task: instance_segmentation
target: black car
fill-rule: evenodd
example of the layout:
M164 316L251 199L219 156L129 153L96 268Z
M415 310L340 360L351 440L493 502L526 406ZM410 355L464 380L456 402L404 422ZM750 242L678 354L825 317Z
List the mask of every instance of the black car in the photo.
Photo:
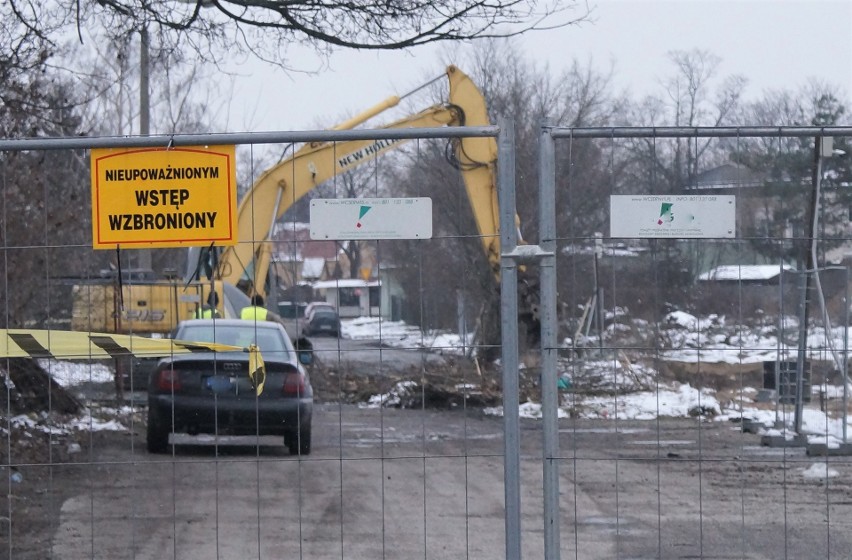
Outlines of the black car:
M340 320L337 312L332 309L322 307L313 310L306 322L303 330L303 334L309 336L313 336L321 334L336 336L340 336Z
M245 347L255 343L259 348L266 368L265 384L261 394L257 395L249 375L249 354L245 352L195 352L161 359L149 379L148 395L147 450L153 453L162 453L168 449L170 433L237 435L281 435L291 454L308 455L311 449L311 425L313 392L308 375L303 366L311 361L311 352L296 352L283 326L274 321L249 321L226 319L200 319L181 322L172 334L172 338L184 341L209 342Z

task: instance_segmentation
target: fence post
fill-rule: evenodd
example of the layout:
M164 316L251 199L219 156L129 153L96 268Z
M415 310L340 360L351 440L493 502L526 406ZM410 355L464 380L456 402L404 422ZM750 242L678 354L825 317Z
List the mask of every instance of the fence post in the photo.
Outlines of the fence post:
M544 544L545 560L560 560L559 469L558 397L557 364L558 351L557 342L557 317L556 255L555 164L555 146L550 127L542 124L539 142L539 222L539 244L543 253L540 264L540 300L542 368L541 378L542 394L543 454Z
M503 256L514 251L517 245L515 191L515 169L514 122L502 117L498 122L498 188L500 219L501 263L500 267L502 365L504 440L505 547L506 559L521 560L520 491L520 443L519 406L518 293L517 266L515 260Z

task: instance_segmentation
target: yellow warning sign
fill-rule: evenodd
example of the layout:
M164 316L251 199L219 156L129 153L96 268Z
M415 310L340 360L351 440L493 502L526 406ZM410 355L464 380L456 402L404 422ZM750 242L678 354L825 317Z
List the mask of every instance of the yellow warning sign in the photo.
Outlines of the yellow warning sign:
M137 248L216 245L233 245L237 243L236 220L236 175L234 146L194 146L177 148L95 149L91 150L91 172L93 245L94 249Z

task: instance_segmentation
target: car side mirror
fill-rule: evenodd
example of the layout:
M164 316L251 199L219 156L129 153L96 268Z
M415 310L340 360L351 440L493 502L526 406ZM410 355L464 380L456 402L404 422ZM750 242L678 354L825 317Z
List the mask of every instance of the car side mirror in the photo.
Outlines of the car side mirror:
M308 365L312 364L313 360L313 355L312 351L299 351L298 354L299 362L303 365Z

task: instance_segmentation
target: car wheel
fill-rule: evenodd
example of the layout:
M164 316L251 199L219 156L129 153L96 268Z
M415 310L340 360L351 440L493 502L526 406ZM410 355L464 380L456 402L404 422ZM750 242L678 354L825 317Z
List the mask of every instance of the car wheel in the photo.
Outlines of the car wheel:
M291 455L309 455L311 451L311 428L309 423L307 426L302 426L300 431L289 434L289 438L285 438L285 444L287 445Z
M147 449L149 453L165 453L168 448L168 443L170 431L169 426L160 419L157 414L149 411L149 415L147 424L146 439Z

